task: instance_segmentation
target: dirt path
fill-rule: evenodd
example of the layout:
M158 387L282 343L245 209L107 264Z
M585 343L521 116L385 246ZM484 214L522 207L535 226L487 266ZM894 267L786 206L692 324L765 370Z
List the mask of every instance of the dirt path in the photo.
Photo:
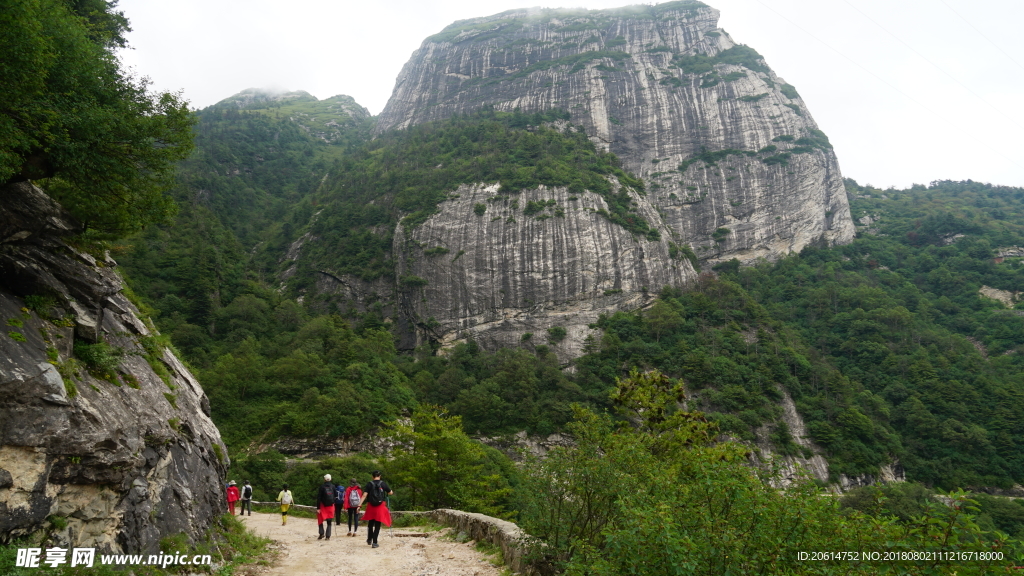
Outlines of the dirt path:
M370 575L427 576L499 576L502 572L469 543L461 544L444 538L448 530L429 533L430 537L391 537L384 526L378 540L380 547L375 550L366 544L365 526L360 526L358 537L347 537L344 524L340 533L336 529L330 541L318 540L316 520L303 518L289 518L287 526L282 526L280 514L254 513L250 516L240 517L247 526L258 534L276 540L281 547L278 561L261 574L296 576L345 576L349 574ZM393 533L421 533L414 529L396 529Z

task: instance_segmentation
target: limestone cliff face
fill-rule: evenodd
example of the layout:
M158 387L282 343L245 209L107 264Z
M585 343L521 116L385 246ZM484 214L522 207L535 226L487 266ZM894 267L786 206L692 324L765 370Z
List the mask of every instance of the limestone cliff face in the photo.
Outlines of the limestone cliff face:
M406 236L401 226L397 227L395 245L400 254L398 298L403 313L430 336L445 344L470 337L488 349L549 344L564 361L580 355L587 335L601 336L588 328L603 311L642 308L665 285L681 286L696 275L691 263L679 255L673 257L667 240L654 241L635 236L597 213L609 209L601 195L586 192L576 197L563 188L540 188L496 199L497 185L461 186L433 217ZM640 215L654 222L658 216L641 195L632 194ZM549 204L548 209L529 216L521 208L531 202ZM552 338L547 329L565 328L565 339ZM480 203L487 207L481 214L473 209ZM426 285L417 285L415 278L426 279Z
M711 263L729 259L773 258L815 243L829 245L851 241L855 233L836 158L796 91L717 26L719 12L699 2L686 1L602 11L515 10L489 17L457 22L424 42L400 73L392 97L378 120L377 131L404 127L492 106L500 110L565 108L597 144L619 155L627 168L648 182L648 199L678 244L689 244L701 258ZM691 162L699 153L735 150L733 154Z
M107 551L155 551L162 537L185 532L191 539L201 534L225 507L221 481L227 469L227 452L209 415L209 401L196 380L171 351L161 347L125 295L113 259L98 259L63 242L61 237L78 231L78 225L39 189L25 182L0 187L0 317L4 322L0 337L0 542L31 534L49 534L51 543L67 546L95 546ZM48 522L54 516L67 521Z

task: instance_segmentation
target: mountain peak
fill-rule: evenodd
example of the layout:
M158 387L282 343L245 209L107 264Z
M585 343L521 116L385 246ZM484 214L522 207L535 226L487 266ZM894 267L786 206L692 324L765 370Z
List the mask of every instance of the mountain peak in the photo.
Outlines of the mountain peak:
M263 107L267 104L272 103L295 102L317 102L318 98L303 90L289 91L265 88L248 88L215 104L215 106L228 106L233 105L239 108Z

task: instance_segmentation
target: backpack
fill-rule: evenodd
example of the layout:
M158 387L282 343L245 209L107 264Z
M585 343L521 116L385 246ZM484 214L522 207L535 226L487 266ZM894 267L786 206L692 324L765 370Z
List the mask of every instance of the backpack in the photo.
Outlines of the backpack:
M385 501L386 495L383 486L383 482L380 480L374 480L370 484L371 488L368 494L368 500L373 505L379 505Z
M251 498L252 494L252 490L251 486L247 485L243 488L242 497L242 498L247 500Z
M325 483L325 485L321 487L320 492L318 495L318 499L323 506L333 506L334 502L335 488L333 484Z
M292 504L292 498L291 491L285 490L287 491L282 491L281 503L288 505Z
M361 497L357 489L352 489L349 494L349 507L358 507L361 503Z

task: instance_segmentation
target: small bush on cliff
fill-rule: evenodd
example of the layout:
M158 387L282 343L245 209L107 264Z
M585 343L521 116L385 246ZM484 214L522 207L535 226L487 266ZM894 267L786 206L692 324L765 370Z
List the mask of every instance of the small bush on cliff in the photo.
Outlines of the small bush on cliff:
M119 385L117 371L125 355L124 350L102 342L94 344L88 344L77 339L74 344L74 355L83 362L88 372L94 376Z

